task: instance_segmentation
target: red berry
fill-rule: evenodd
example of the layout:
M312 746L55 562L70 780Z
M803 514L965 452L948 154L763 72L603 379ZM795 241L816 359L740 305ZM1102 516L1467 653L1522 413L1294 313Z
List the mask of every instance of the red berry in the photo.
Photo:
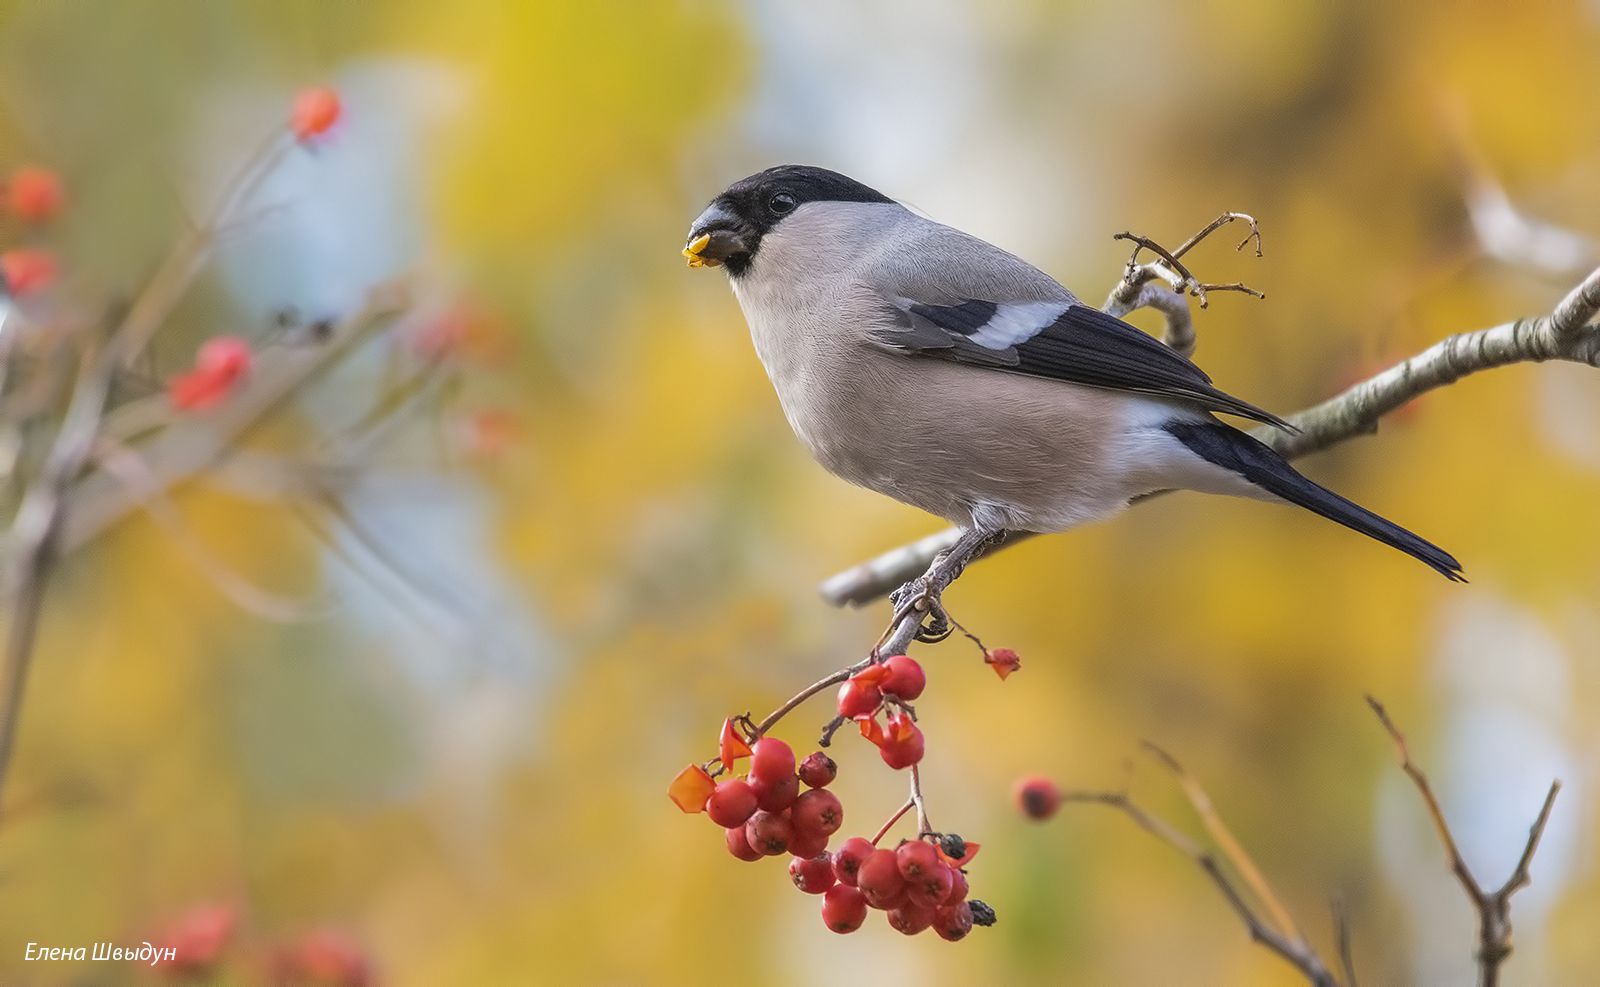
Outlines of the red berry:
M921 840L903 842L895 851L897 869L903 878L910 880L918 878L936 868L943 866L934 847L930 844Z
M941 862L935 867L907 880L907 893L910 902L930 909L944 904L954 885L953 871Z
M1061 796L1058 786L1048 778L1037 776L1020 778L1014 789L1014 797L1021 811L1029 818L1041 821L1051 818L1059 808Z
M65 198L60 179L55 173L47 169L29 166L19 168L13 173L7 190L10 210L21 220L35 223L49 221L61 210Z
M828 928L836 933L847 934L860 928L866 918L868 908L866 900L860 891L853 887L842 884L836 884L826 890L821 909L823 919Z
M800 763L797 769L798 776L805 785L811 788L824 788L834 780L837 774L837 766L835 761L823 752L819 751L811 754Z
M952 942L961 940L971 931L973 924L973 915L971 907L967 902L963 901L957 904L944 906L934 910L933 928L941 938Z
M803 831L796 829L788 851L795 856L810 858L823 853L827 850L828 836L825 834Z
M915 935L927 929L932 925L935 913L933 908L908 902L889 911L886 917L891 927L905 935Z
M341 100L337 92L329 87L307 88L296 95L292 110L290 128L297 140L305 142L330 130L340 117L342 110Z
M942 904L947 906L958 904L966 899L969 889L966 874L959 869L951 868L952 886Z
M853 719L872 715L882 703L882 694L879 688L872 683L853 678L841 685L838 695L837 706L839 715L848 719Z
M799 779L793 772L772 781L756 778L752 772L750 779L750 785L756 796L758 807L770 812L780 812L790 807L795 801L799 793Z
M850 837L832 854L837 879L846 885L856 886L859 869L863 861L877 849L871 842L861 837Z
M887 909L896 906L904 894L904 881L896 864L895 851L880 848L875 850L864 859L857 870L856 883L872 907Z
M923 693L926 683L925 673L919 663L905 654L889 657L885 663L891 674L880 686L882 693L897 697L908 702L916 699Z
M728 851L735 857L744 861L753 861L761 859L763 855L760 851L751 846L748 840L746 826L742 825L725 829L725 840Z
M248 371L252 361L252 353L248 342L237 337L223 336L207 340L197 351L194 370L230 382Z
M904 714L894 714L885 730L885 740L879 745L881 759L890 767L898 770L907 768L920 762L924 754L925 740L920 728Z
M777 782L785 777L794 775L796 768L796 761L792 750L788 744L775 738L765 737L755 743L749 773L752 781Z
M44 249L21 248L7 251L0 255L0 290L18 298L46 289L56 278L58 269L54 254Z
M789 819L784 816L764 810L759 810L750 817L745 825L746 837L752 847L765 856L775 856L786 852L794 837L793 828Z
M717 785L706 803L705 808L711 820L718 825L727 828L742 826L757 809L757 794L747 782L741 779L731 779Z
M831 862L825 854L807 858L793 857L789 866L789 874L796 887L807 894L822 894L835 884L835 876Z
M798 797L792 807L792 821L797 831L805 833L820 833L825 836L836 833L842 825L844 816L840 800L830 791L815 789L806 792Z

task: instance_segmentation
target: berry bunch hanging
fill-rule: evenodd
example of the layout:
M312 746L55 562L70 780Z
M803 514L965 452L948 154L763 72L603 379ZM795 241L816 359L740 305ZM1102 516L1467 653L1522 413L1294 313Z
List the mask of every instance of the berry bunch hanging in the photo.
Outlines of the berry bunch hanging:
M983 902L968 898L968 868L980 845L930 829L917 770L926 744L912 704L927 687L923 667L905 654L861 662L808 689L758 725L747 716L729 718L722 725L717 759L685 768L669 787L669 796L686 813L703 812L723 830L728 853L744 862L787 856L790 881L803 893L820 896L823 924L838 934L860 929L872 909L885 912L889 926L910 936L929 930L949 941L961 940L976 925L993 925L995 913ZM785 713L837 681L836 717L825 727L821 744L827 747L838 728L851 721L891 769L909 771L911 796L872 836L849 836L830 849L845 820L844 806L828 786L837 778L838 764L821 749L798 761L790 745L766 733ZM914 837L888 846L884 837L912 809L918 826ZM745 775L735 775L736 764L749 758Z

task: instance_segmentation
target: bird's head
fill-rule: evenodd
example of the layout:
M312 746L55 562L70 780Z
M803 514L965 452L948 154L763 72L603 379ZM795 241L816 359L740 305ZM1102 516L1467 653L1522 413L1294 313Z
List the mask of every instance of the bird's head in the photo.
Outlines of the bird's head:
M873 189L842 174L818 167L782 164L737 181L717 196L692 224L683 251L690 267L725 266L731 277L742 276L757 253L765 236L812 202L858 202L889 203L894 201Z

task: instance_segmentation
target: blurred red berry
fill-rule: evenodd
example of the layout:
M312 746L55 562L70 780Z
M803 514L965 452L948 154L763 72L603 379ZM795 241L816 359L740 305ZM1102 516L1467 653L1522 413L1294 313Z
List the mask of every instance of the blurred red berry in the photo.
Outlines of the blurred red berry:
M862 837L851 837L844 841L833 855L833 859L836 876L843 883L853 886L857 885L857 876L861 863L877 849L871 842Z
M848 719L857 719L870 716L878 709L882 702L882 693L878 687L857 677L848 680L840 686L837 699L837 706L839 715Z
M801 794L792 805L791 819L798 833L815 833L828 836L838 831L842 826L844 815L841 802L831 791L814 789Z
M676 776L669 787L669 797L684 813L697 813L703 811L707 801L717 785L707 772L697 765L689 765Z
M902 877L908 880L916 879L930 871L945 866L941 863L938 853L932 845L921 840L903 842L895 851L896 865Z
M54 172L41 167L25 166L14 171L6 189L6 199L10 211L21 220L34 223L44 222L54 218L64 206L65 198L62 183Z
M817 856L826 852L829 836L819 832L802 831L796 828L789 847L789 852L795 856L806 858Z
M794 774L796 769L796 761L793 751L787 743L772 737L763 737L754 744L752 760L749 771L752 781L774 782Z
M1031 776L1019 779L1014 788L1014 796L1019 809L1030 819L1042 821L1051 818L1058 810L1061 800L1061 794L1057 785L1050 779L1039 776Z
M752 771L750 785L756 795L758 808L771 812L780 812L790 807L798 796L800 787L798 777L792 772L771 781L756 778Z
M971 907L967 902L963 901L956 904L943 906L935 910L932 927L941 938L952 942L961 940L971 931L973 924L973 915Z
M279 953L277 965L279 978L284 981L300 984L318 984L336 987L363 987L370 982L369 964L364 952L345 934L331 930L316 930L305 935Z
M223 336L207 340L197 351L195 369L229 381L234 380L248 371L252 361L252 352L248 342L237 337Z
M858 727L862 737L877 746L881 748L886 739L882 726L877 720L875 716L857 718Z
M905 935L916 935L931 927L934 917L934 908L908 902L888 911L887 919L890 926Z
M942 904L947 905L953 905L965 900L969 892L969 888L967 878L964 872L957 868L950 868L952 880L952 885Z
M894 908L905 895L904 880L897 867L895 852L887 849L877 848L864 859L857 870L856 884L872 907L883 909Z
M809 755L798 766L797 773L802 783L811 788L824 788L837 777L837 763L823 752L818 751Z
M880 687L883 694L897 697L908 702L916 699L923 693L926 683L925 673L918 662L906 655L897 655L889 658L884 662L890 673Z
M881 759L890 767L898 770L907 768L918 763L923 758L925 743L923 733L907 714L898 713L890 718L884 732L884 740L879 746Z
M210 969L219 961L237 923L237 910L231 905L209 904L194 908L178 917L155 941L157 945L173 948L177 956L165 968L175 972L190 974L199 973Z
M168 389L169 397L173 405L180 410L197 410L217 403L230 394L251 366L253 358L249 343L236 337L216 337L204 343L197 352L194 370L170 380Z
M793 857L789 866L790 877L796 887L807 894L823 894L837 882L830 859L825 855L818 855L809 858Z
M757 795L750 785L742 779L732 779L717 784L704 807L711 820L718 825L725 828L742 826L757 809Z
M752 862L763 858L763 853L751 846L748 840L746 826L741 825L725 829L725 838L726 846L730 854L738 859Z
M291 115L290 128L296 139L303 143L327 133L340 119L342 108L340 97L335 90L326 87L307 88L298 93L294 101Z
M860 928L866 919L868 908L865 898L858 889L844 884L836 884L826 890L821 908L823 919L828 928L836 933L847 934Z
M752 755L752 749L738 730L732 718L727 718L723 723L719 739L719 757L725 770L731 770L736 760Z
M58 269L55 255L48 250L24 248L0 253L0 277L4 277L4 291L14 297L20 298L43 290L51 285L57 277Z
M764 810L757 810L746 823L746 837L751 847L766 856L775 856L787 852L794 837L793 827L789 819L782 815Z
M1005 680L1010 674L1020 669L1020 658L1014 650L1007 648L997 648L985 650L985 660L1001 680Z

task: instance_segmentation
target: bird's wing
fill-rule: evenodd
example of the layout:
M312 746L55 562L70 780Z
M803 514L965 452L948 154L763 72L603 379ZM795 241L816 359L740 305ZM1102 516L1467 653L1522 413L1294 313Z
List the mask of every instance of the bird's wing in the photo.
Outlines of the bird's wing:
M1043 273L1000 249L949 228L928 223L898 249L884 254L867 279L881 294L888 318L870 333L872 343L905 354L944 359L1013 373L1185 401L1212 411L1243 417L1293 431L1293 427L1277 416L1218 389L1198 366L1148 334L1079 300Z

